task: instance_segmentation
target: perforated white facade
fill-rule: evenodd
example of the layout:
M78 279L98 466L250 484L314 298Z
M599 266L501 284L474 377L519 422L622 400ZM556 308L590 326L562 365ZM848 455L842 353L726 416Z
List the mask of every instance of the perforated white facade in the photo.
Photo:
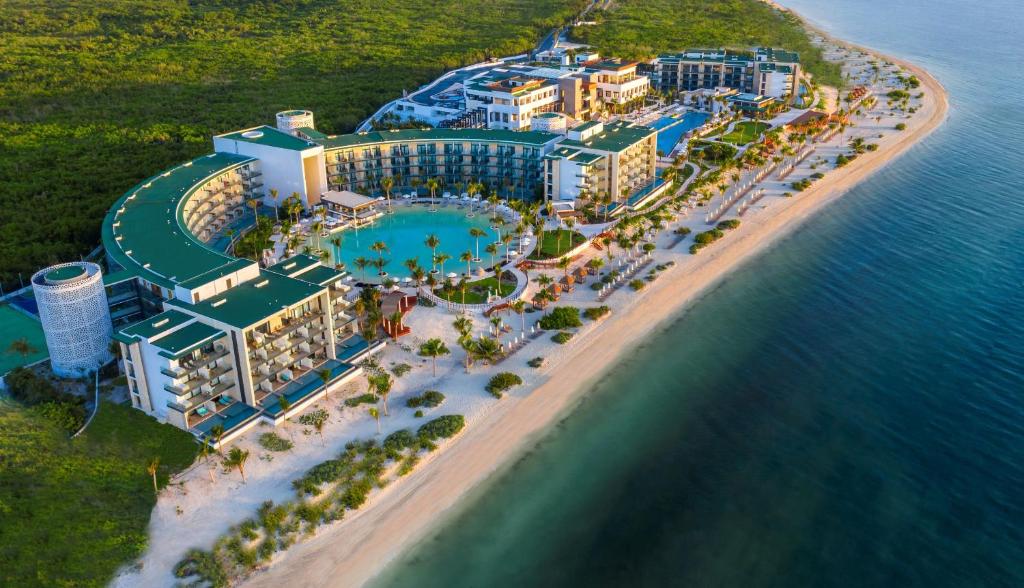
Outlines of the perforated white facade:
M94 263L78 262L51 266L32 275L32 285L54 373L66 377L79 377L97 368L110 359L111 321L100 267Z
M304 127L311 128L315 128L314 123L314 117L312 112L307 110L290 110L276 113L276 127L280 131L295 135L295 129Z

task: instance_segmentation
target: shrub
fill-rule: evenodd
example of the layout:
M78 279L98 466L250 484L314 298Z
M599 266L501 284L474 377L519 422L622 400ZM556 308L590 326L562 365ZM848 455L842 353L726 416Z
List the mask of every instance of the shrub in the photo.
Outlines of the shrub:
M37 412L44 418L69 433L77 432L84 425L84 407L66 402L62 402L48 401L32 407L32 410Z
M493 396L497 398L501 398L504 392L513 387L523 383L521 378L516 374L509 372L501 372L492 377L486 386L486 390Z
M820 172L816 172L809 177L816 180L824 178L824 174Z
M293 443L289 440L281 437L273 432L267 432L260 435L259 440L259 444L265 449L277 452L286 451L292 449Z
M373 393L366 393L359 396L349 398L344 401L344 405L348 407L355 407L364 404L376 404L379 398Z
M323 409L318 409L308 413L304 414L298 419L300 424L308 426L314 426L319 422L325 422L329 417L329 413Z
M596 320L606 315L610 312L610 308L607 306L600 306L588 308L584 311L584 315L587 319L592 320Z
M432 441L441 438L449 438L455 435L461 431L465 424L465 418L461 415L445 415L432 420L419 427L417 433L420 438L426 439Z
M560 344L564 344L571 340L573 336L571 332L562 331L552 336L551 339L554 342Z
M400 451L409 448L416 444L416 437L408 430L403 429L390 434L385 439L382 445L386 451Z
M580 313L578 308L570 306L555 307L551 312L542 316L539 322L540 329L548 330L555 330L578 327L581 326Z
M445 396L441 392L434 390L427 390L422 395L410 398L406 402L407 407L416 408L421 406L431 408L437 407L445 400Z
M637 291L641 290L645 287L646 283L641 279L635 279L631 281L630 280L629 285L632 290Z
M229 579L223 567L217 560L213 553L197 549L193 549L175 566L174 575L179 578L185 578L196 576L204 580L212 586L227 586Z
M400 363L391 368L392 372L396 378L400 378L412 370L412 366L406 363Z
M532 368L539 368L543 365L544 361L544 357L537 357L530 359L527 363L527 365Z
M656 249L656 245L652 243L646 243L642 245L642 249L643 251L648 253L653 251Z
M737 228L740 224L740 219L730 219L728 220L722 221L717 224L717 228L721 230L726 230L733 229Z
M690 234L692 230L688 227L680 227L676 229L675 229L674 233L677 235L682 236L686 236Z
M806 178L801 180L796 181L791 184L792 188L798 192L801 192L807 189L811 184L811 180Z
M424 416L424 412L421 410L416 410L414 414L414 417L418 418L422 418Z
M906 124L904 123L897 123L894 128L898 131L902 131L906 129Z
M835 162L837 167L842 167L846 165L855 158L852 156L848 156L843 154L839 154L836 158Z
M706 245L712 243L722 237L725 234L719 229L712 229L697 234L694 238L695 243L702 245Z
M603 282L601 281L596 281L591 283L589 287L593 290L597 291L601 290L603 286Z

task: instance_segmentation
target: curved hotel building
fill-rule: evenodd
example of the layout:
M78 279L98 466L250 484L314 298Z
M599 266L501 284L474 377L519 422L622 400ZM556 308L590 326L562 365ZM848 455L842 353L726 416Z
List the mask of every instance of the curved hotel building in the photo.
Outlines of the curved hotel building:
M282 422L281 397L300 410L323 392L322 374L332 386L359 375L358 361L384 346L361 339L345 299L345 272L326 267L313 257L301 254L268 266L228 255L232 237L253 225L250 201L268 203L271 188L283 197L296 193L307 211L345 190L377 196L382 178L393 177L396 191L422 188L428 179L439 178L447 191L479 180L505 198L574 200L582 190L612 194L617 213L660 189L655 180L655 129L623 123L589 123L561 134L499 129L439 129L383 131L329 137L310 126L313 113L289 110L277 116L280 128L262 126L213 137L214 152L160 173L132 188L109 211L102 230L109 271L103 280L133 406L202 437L223 429L225 441L261 420Z

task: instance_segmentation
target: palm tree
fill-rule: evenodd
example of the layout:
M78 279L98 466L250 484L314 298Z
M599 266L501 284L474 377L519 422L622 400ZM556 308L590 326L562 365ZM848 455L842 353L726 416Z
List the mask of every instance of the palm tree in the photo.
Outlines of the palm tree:
M479 238L482 236L486 236L487 232L477 227L472 227L469 230L469 235L475 239L476 254L474 260L475 261L480 261L479 250Z
M418 265L412 270L411 275L418 289L423 281L428 274L420 267Z
M468 374L471 360L470 345L472 341L471 336L473 325L472 320L465 316L460 316L453 321L452 325L459 335L458 340L461 347L466 350L465 367Z
M355 258L353 262L360 271L360 277L362 281L365 281L365 268L370 264L370 260L364 257L360 256Z
M253 209L255 216L255 223L258 227L259 221L258 210L260 202L256 197L251 199L246 202L248 206Z
M370 247L371 251L373 251L377 253L379 259L383 259L383 252L390 251L386 243L382 241L375 241Z
M521 333L525 333L525 314L526 304L525 300L519 299L510 303L509 305L512 310L520 315L521 321Z
M424 243L427 247L431 248L432 252L432 273L437 269L434 266L436 258L436 248L440 245L440 241L438 237L433 234L429 234L426 239Z
M380 180L380 186L384 191L386 196L386 200L388 211L390 212L392 211L391 200L391 190L394 185L394 181L392 177L386 177Z
M489 322L491 323L495 337L500 337L500 328L503 322L500 316L495 315L491 317Z
M275 224L279 219L279 210L278 205L279 191L273 188L269 190L270 196L271 201L272 201L275 213Z
M567 256L559 259L556 266L560 269L563 269L566 280L568 277L568 269L571 264L571 259Z
M431 209L432 211L436 210L435 194L437 190L440 186L440 181L437 177L427 179L426 186L430 192L431 196Z
M281 395L278 400L282 415L284 418L284 427L289 436L290 439L294 441L293 435L288 426L290 423L290 419L287 412L292 408L292 404L285 396Z
M509 253L510 249L509 247L513 239L512 233L507 233L501 236L501 242L505 248L506 264L510 259Z
M207 436L213 440L213 445L216 450L217 448L218 454L220 451L220 442L223 437L225 430L222 424L219 424L212 426Z
M404 261L403 264L409 271L410 273L414 273L419 267L419 263L417 258L413 257L414 258L409 258Z
M400 311L396 311L388 317L393 326L394 330L393 338L397 341L402 329L402 325L403 313Z
M419 352L421 356L432 358L433 366L433 374L436 378L436 361L439 356L447 355L451 352L440 338L432 338L423 343L420 347Z
M312 230L314 233L316 246L316 250L321 250L320 235L324 227L323 223L318 221L312 225Z
M157 475L160 462L160 457L155 457L148 462L147 468L147 472L151 475L155 494L158 494L159 492L157 480Z
M323 387L325 400L329 398L328 393L328 385L332 378L332 372L328 369L317 370L317 375L321 381Z
M590 268L594 269L597 274L600 275L600 269L604 266L604 262L601 258L597 257L588 261L587 264Z
M384 412L384 416L388 416L388 411L387 398L393 386L393 382L390 374L386 372L382 372L368 378L371 385L382 400Z
M377 430L377 434L379 435L381 434L380 411L375 407L370 407L368 411L370 416L376 420Z
M472 276L471 263L474 258L472 251L467 250L460 255L459 260L467 263L467 271L466 276Z
M441 273L444 274L444 265L445 261L451 259L451 256L442 252L438 254L434 257L435 262L440 266Z
M244 465L251 453L247 450L243 450L236 446L231 448L226 459L223 463L230 468L233 468L238 470L241 476L243 483L246 483L244 471Z
M495 243L491 243L486 246L485 251L490 255L491 259L491 267L493 268L495 265L495 255L499 253L498 247Z
M214 451L210 444L209 438L204 438L198 454L201 459L208 465L208 473L212 483L216 482L214 476L211 458Z
M472 353L475 360L484 361L491 365L501 354L501 344L495 339L486 336L482 336L475 341L472 347Z
M13 340L7 348L7 353L17 354L21 356L23 363L27 358L27 356L36 352L37 352L37 348L30 343L27 338L24 337Z
M461 293L461 300L463 305L465 305L465 296L468 289L468 281L464 278L460 278L457 288Z
M381 258L380 259L371 260L371 265L376 268L378 272L378 276L386 276L386 273L383 268L387 265L388 261Z

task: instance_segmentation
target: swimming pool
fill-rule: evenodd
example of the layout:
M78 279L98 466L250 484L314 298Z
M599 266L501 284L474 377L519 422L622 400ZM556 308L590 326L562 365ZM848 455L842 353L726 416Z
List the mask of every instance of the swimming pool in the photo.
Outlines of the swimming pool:
M457 260L467 249L476 255L476 239L469 235L470 228L479 228L488 234L479 238L479 253L484 263L489 265L491 256L484 251L487 244L498 240L498 231L490 227L490 210L477 210L472 218L466 216L467 210L453 205L441 206L433 213L424 205L396 206L393 213L384 215L369 226L358 229L347 229L333 233L330 237L321 239L321 247L331 254L331 263L343 262L350 273L361 281L377 282L376 269L370 266L361 272L353 260L359 257L375 260L379 255L369 248L377 241L383 241L389 249L382 255L389 263L383 269L394 279L411 275L404 261L414 257L425 270L431 269L431 249L423 243L429 234L435 234L441 242L436 251L452 256L444 265L445 273L466 271L466 264ZM340 249L329 241L335 237L342 239ZM502 230L510 230L511 226L507 224ZM504 255L504 247L500 247L500 254ZM311 239L311 245L315 245L315 239ZM478 266L474 262L473 271Z
M654 122L650 126L658 130L657 143L657 149L667 156L686 133L703 125L709 117L708 113L689 112L681 117L673 117L669 116L663 117Z

